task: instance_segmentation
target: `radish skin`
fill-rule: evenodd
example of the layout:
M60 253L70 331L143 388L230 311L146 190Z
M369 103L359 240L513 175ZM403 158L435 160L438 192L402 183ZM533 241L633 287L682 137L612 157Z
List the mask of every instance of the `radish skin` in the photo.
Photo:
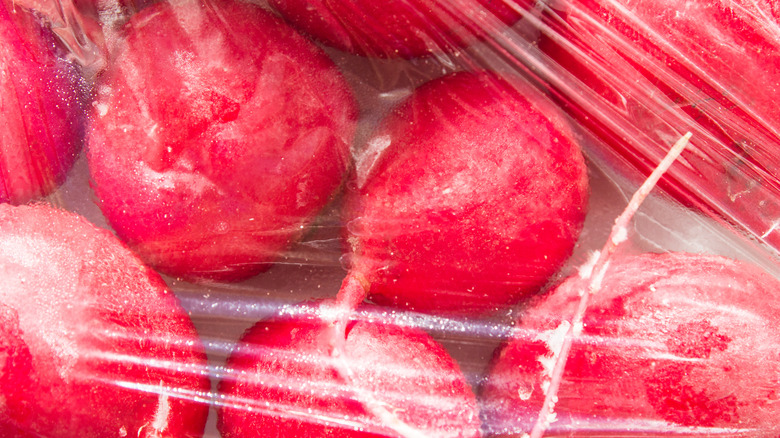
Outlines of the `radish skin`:
M349 315L343 348L339 357L332 356L330 346L329 308L334 304L326 302L311 306L300 306L295 309L313 309L260 322L247 331L227 362L227 372L220 384L219 430L224 438L308 436L435 438L476 438L481 436L475 397L458 366L441 345L419 329L398 325L380 309L365 307Z
M208 411L206 400L210 386L206 373L206 356L202 345L189 318L157 273L144 265L108 231L99 229L79 216L43 205L14 207L0 204L0 311L0 381L4 390L0 402L0 436L43 436L55 438L99 438L126 434L140 437L195 438L202 436Z
M388 0L381 2L366 0L269 0L269 4L296 28L320 41L338 49L363 56L387 58L412 58L452 52L489 35L500 32L523 16L518 10L532 10L533 3L527 0L498 1L478 0L443 1L439 0Z
M385 120L370 141L389 144L375 162L357 166L358 188L347 194L345 219L351 253L351 274L367 287L370 298L381 304L427 312L450 314L486 313L502 309L536 293L571 255L587 211L588 183L584 159L566 119L543 97L522 82L509 82L488 73L457 73L433 81L419 88Z
M3 121L3 128L0 132L0 203L24 204L31 200L49 195L63 183L81 148L84 129L81 81L78 71L60 57L54 38L49 29L42 27L37 18L23 9L10 9L6 2L0 2L0 117Z
M101 209L115 231L147 262L167 274L193 281L239 281L266 270L303 232L340 187L350 163L349 147L354 133L357 110L351 92L331 61L319 50L267 12L252 4L219 0L207 2L189 1L153 4L132 17L124 30L127 39L117 50L110 68L100 77L94 124L88 139L88 159L93 184Z
M613 258L597 294L593 294L582 324L582 334L574 339L555 404L555 421L548 423L547 433L586 436L593 434L626 433L709 435L732 433L737 436L777 436L777 400L780 342L773 329L780 314L779 281L753 266L721 257L700 254L672 253ZM495 436L520 436L531 431L542 405L550 378L541 363L557 356L548 336L574 315L581 298L580 293L589 280L574 276L522 313L514 339L497 352L481 396L485 424Z

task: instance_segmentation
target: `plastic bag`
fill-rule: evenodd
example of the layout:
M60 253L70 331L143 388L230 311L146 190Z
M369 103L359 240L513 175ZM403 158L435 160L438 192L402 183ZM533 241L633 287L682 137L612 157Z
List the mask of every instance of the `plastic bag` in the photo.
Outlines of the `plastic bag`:
M123 244L74 215L4 205L0 217L41 225L39 233L8 225L1 244L0 343L0 436L280 436L453 436L734 434L776 437L777 360L780 341L776 339L776 242L778 116L773 97L780 92L778 10L769 2L488 1L302 2L276 0L263 3L182 0L169 2L31 2L8 4L2 36L23 34L20 22L43 22L59 39L56 62L78 69L89 93L74 115L85 151L63 153L62 167L73 167L61 188L42 200L114 233ZM690 143L621 235L609 229L631 195L685 132L693 133ZM122 280L127 263L155 285L161 272L167 288L121 294L133 280ZM594 257L609 240L616 252L592 270ZM25 64L3 51L4 73ZM18 73L4 75L2 84L19 85ZM73 85L49 84L61 97ZM8 175L16 168L3 143ZM20 143L33 152L37 142ZM26 114L21 104L11 114Z

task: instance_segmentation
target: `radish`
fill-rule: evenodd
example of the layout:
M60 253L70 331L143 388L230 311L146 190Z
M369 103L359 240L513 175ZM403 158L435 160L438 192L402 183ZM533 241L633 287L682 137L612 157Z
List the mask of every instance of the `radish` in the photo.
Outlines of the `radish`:
M124 436L181 438L202 436L208 410L204 400L210 388L204 350L189 318L157 274L145 266L109 232L97 228L79 216L43 205L14 207L0 204L0 376L3 391L0 400L0 436L93 437Z
M347 85L329 59L294 31L255 5L219 0L205 3L189 0L151 5L132 17L123 31L127 40L118 44L112 62L99 81L94 124L88 139L88 159L92 180L101 209L118 235L146 260L162 272L190 280L234 281L247 278L267 268L303 231L340 186L350 162L349 147L355 128L357 108Z
M569 255L582 225L587 199L587 177L583 158L565 119L527 85L508 82L491 73L459 73L423 85L385 121L369 142L371 148L387 145L375 163L368 154L361 157L356 170L357 191L348 194L346 220L352 252L352 266L335 301L318 306L312 316L293 315L252 327L227 363L228 372L220 387L220 429L224 437L261 436L449 436L478 436L476 409L470 409L470 392L448 356L423 334L409 328L394 328L392 323L355 320L355 311L369 287L374 299L425 311L471 313L499 308L537 290ZM452 242L465 243L453 248Z
M119 27L134 13L157 0L13 0L14 9L20 7L32 11L44 21L68 52L67 57L78 64L85 79L90 82L105 68L108 60L108 48L111 44Z
M604 275L599 291L591 295L590 304L582 322L581 333L572 343L548 434L603 435L612 433L713 435L778 436L780 380L780 339L775 331L780 315L780 282L754 266L717 256L677 253L641 255L614 259ZM530 431L540 411L550 379L551 363L555 362L564 334L587 285L583 279L575 275L521 314L515 337L497 353L481 397L486 427L498 436L520 436Z
M258 323L248 330L227 362L226 373L219 386L219 413L218 428L223 438L258 437L426 437L430 438L451 437L470 438L479 437L479 418L474 395L458 366L443 348L428 335L413 327L398 325L382 309L364 308L350 316L343 349L334 356L329 339L331 330L330 303L325 302L314 306L298 306L296 312Z
M54 39L49 30L42 27L36 18L23 9L13 10L4 2L0 2L0 117L3 121L3 127L0 131L0 202L18 204L50 194L63 182L80 149L84 130L82 114L80 80L77 71L58 56Z
M491 0L466 0L455 2L436 0L395 0L378 2L370 0L269 0L269 4L298 29L333 47L359 55L391 58L395 57L412 58L443 52L450 52L492 34L496 34L522 17L518 10L530 9L533 3L528 0L495 1Z
M763 0L695 0L683 2L668 0L567 1L556 1L544 16L549 28L539 45L561 69L554 69L545 77L578 121L598 135L619 158L618 166L631 165L648 174L662 155L665 143L690 129L698 142L687 151L679 165L674 167L664 188L689 205L742 226L779 249L780 235L777 227L780 214L780 159L775 151L780 145L780 110L776 103L780 98L780 14L774 3Z
M538 298L522 312L514 337L497 354L481 395L487 429L494 435L538 438L547 433L573 435L602 435L649 434L777 436L777 397L780 344L773 334L779 307L778 280L753 266L717 256L677 253L616 257L617 247L628 239L627 226L640 205L688 143L692 133L685 134L675 145L634 195L617 221L602 251L549 295Z
M370 149L387 146L376 159L370 153L359 160L357 171L357 189L347 194L345 219L351 251L351 274L377 303L427 312L469 315L501 309L538 291L570 256L584 221L588 197L586 165L566 119L546 99L518 80L511 83L489 73L458 73L432 81L418 88L411 97L392 112L369 142ZM343 302L360 302L365 292L359 289L343 292Z

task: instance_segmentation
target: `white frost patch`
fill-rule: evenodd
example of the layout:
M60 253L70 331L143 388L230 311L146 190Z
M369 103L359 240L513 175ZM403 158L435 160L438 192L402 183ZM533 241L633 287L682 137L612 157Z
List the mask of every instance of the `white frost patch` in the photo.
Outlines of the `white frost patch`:
M0 241L0 253L4 254L9 260L12 265L16 264L28 271L37 272L41 269L42 265L48 265L39 262L40 258L39 253L28 248L46 248L46 243L35 236L15 236L4 236ZM46 274L51 274L52 278L56 278L56 270L52 269Z
M109 108L107 104L103 103L95 103L94 106L101 117L105 116L108 112Z
M362 186L365 182L372 169L385 149L392 143L392 138L388 135L382 135L371 139L366 145L366 149L361 155L357 157L356 170L357 168L357 182L359 186Z
M189 92L194 88L193 82L197 81L198 75L198 71L196 67L195 56L196 55L189 51L176 50L172 56L174 65L177 70L182 73L182 77L187 78L181 82Z
M626 228L624 227L620 227L617 231L612 237L611 239L612 243L616 246L628 240L628 232Z
M517 390L517 394L520 399L521 400L526 401L530 399L532 395L533 391L533 387L525 386L523 386Z
M179 187L185 189L194 194L199 194L212 189L219 191L217 186L207 178L200 174L193 174L192 172L173 170L167 170L163 172L157 172L147 165L141 165L140 168L142 178L146 181L152 181L160 188L168 190L175 190ZM176 163L184 167L185 163L181 162Z
M573 331L573 335L576 336L580 336L584 328L584 324L582 321L578 321L574 326Z
M169 396L163 392L159 396L157 409L154 420L152 424L152 428L156 431L162 432L167 428L168 424L168 420L170 413L171 409L169 401Z
M542 332L537 336L538 340L545 342L549 350L553 353L551 358L541 354L537 359L544 369L544 373L548 378L552 378L553 371L564 343L566 335L571 327L571 323L564 321L555 329ZM549 386L549 382L545 380L543 387L545 395Z
M591 277L593 272L594 267L597 262L600 255L600 251L596 251L591 254L589 258L583 265L578 268L578 273L579 277L583 279L587 279Z

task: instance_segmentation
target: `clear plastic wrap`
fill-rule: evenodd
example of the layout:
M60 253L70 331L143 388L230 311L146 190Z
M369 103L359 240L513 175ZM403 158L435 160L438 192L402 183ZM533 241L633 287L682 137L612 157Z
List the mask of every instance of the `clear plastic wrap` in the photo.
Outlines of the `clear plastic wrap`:
M496 0L270 0L257 3L233 0L106 1L0 0L0 109L5 125L0 141L0 252L0 437L109 437L380 436L409 437L730 435L773 438L780 434L780 366L778 258L780 109L780 10L772 1ZM682 154L666 169L661 161L684 134ZM655 169L658 184L631 198Z

